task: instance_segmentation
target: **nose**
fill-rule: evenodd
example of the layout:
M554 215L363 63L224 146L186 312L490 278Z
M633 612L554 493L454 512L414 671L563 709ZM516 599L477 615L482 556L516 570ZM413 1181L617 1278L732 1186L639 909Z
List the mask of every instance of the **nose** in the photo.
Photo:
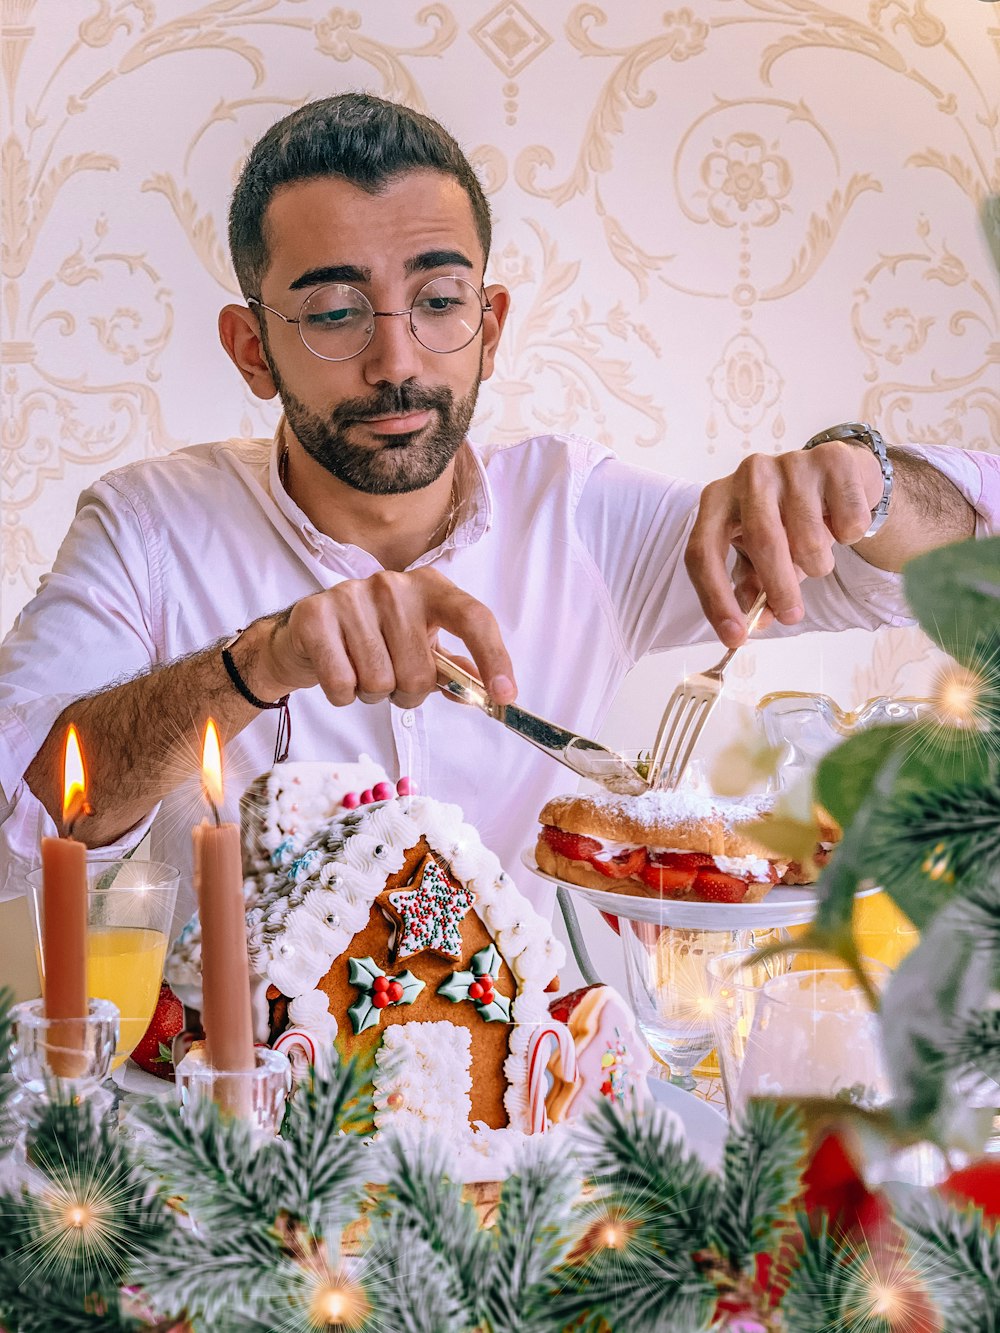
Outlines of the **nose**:
M362 354L366 382L374 385L381 382L400 383L418 376L423 369L423 349L412 332L408 311L397 314L376 314L374 319L375 327L371 342Z

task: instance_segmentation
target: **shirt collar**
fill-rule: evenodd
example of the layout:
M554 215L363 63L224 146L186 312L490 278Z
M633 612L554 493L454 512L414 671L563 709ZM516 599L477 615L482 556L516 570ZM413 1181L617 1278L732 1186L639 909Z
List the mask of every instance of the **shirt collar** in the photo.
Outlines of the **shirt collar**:
M417 568L434 561L451 549L473 545L487 533L492 525L494 506L492 490L484 463L477 448L465 440L458 451L456 474L458 522L445 540L417 559L410 568ZM280 478L280 463L285 446L283 436L286 420L282 413L275 432L270 453L268 476L270 494L278 509L300 534L310 547L343 553L359 549L351 544L341 543L320 532L285 490Z

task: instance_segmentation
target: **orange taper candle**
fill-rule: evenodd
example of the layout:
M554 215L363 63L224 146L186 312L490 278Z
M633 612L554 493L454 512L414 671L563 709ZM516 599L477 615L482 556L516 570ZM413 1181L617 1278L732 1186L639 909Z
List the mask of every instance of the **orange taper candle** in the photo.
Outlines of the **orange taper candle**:
M87 909L86 844L69 836L42 838L41 846L43 877L43 914L41 964L46 1019L55 1020L49 1035L51 1072L60 1077L73 1077L83 1073L83 1029L80 1021L88 1012L86 967ZM86 808L86 783L83 756L75 726L69 726L64 751L63 827L71 834L74 822Z
M214 816L214 824L204 821L194 828L195 886L199 904L202 939L202 1019L205 1031L208 1061L214 1069L234 1072L252 1070L255 1066L240 841L239 825L219 822L218 811L223 795L221 750L216 724L209 718L204 737L202 769L203 787Z

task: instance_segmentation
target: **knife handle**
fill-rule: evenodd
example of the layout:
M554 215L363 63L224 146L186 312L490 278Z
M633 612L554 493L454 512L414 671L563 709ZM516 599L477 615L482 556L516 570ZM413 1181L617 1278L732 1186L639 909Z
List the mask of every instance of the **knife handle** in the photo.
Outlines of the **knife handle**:
M432 652L437 668L437 684L442 690L465 703L471 704L486 712L492 717L502 720L503 706L492 700L482 682L438 650L433 648Z

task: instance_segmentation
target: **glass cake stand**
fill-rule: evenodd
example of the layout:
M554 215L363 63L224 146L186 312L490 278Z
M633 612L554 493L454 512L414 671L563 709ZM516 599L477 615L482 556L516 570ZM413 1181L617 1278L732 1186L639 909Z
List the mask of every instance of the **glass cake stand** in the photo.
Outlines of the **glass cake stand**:
M730 951L759 947L781 936L786 928L808 923L816 913L817 895L812 886L783 886L774 888L761 902L732 904L698 902L629 895L567 883L539 869L532 848L522 852L522 864L535 875L557 886L571 941L586 980L592 984L599 980L580 936L573 907L578 899L599 911L618 933L623 946L628 997L639 1029L664 1074L687 1091L696 1087L692 1071L715 1046L712 1025L713 1000L708 969L712 961ZM858 896L877 893L874 887Z

